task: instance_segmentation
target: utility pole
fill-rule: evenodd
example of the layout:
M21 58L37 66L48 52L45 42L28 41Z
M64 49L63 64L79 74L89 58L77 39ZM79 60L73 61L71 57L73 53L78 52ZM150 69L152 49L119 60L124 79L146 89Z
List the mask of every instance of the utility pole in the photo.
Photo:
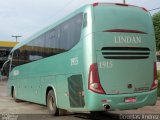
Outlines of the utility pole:
M123 4L127 3L125 2L127 1L123 0Z
M16 42L18 42L18 37L22 37L23 36L13 35L11 36L16 38Z

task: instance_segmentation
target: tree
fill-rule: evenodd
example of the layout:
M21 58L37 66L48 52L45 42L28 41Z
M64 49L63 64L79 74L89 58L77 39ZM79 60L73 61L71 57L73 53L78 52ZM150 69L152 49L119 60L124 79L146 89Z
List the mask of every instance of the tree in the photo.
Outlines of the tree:
M156 41L156 45L157 51L160 50L160 12L159 12L153 15L153 22L155 31Z

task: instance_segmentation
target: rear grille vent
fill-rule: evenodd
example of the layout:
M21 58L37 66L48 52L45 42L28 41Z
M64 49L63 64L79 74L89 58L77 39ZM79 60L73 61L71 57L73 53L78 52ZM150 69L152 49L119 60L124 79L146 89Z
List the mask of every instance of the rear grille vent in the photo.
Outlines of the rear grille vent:
M102 50L102 54L104 58L109 59L146 59L148 58L150 53L150 49L149 48L141 47L104 47L100 50Z

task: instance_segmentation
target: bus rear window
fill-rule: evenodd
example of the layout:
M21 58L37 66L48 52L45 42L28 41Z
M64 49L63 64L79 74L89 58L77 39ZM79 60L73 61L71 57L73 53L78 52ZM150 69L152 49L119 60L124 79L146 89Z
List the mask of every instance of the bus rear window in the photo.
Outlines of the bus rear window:
M132 6L128 6L106 5L99 5L95 7L94 6L95 19L96 31L112 30L115 29L133 30L143 31L145 33L153 34L153 30L152 21L150 14L142 9L137 7Z

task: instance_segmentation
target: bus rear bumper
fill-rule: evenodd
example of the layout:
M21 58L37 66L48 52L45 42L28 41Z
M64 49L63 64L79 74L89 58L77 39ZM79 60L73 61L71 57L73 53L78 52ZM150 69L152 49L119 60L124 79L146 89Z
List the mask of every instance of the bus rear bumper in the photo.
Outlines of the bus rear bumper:
M98 111L115 110L124 110L135 109L140 108L146 106L152 106L156 104L157 98L157 89L147 92L140 93L128 94L111 95L98 95L94 94L90 95L89 102L88 100L87 107L90 112L91 111ZM135 101L129 102L125 102L125 99L130 99L135 98Z

